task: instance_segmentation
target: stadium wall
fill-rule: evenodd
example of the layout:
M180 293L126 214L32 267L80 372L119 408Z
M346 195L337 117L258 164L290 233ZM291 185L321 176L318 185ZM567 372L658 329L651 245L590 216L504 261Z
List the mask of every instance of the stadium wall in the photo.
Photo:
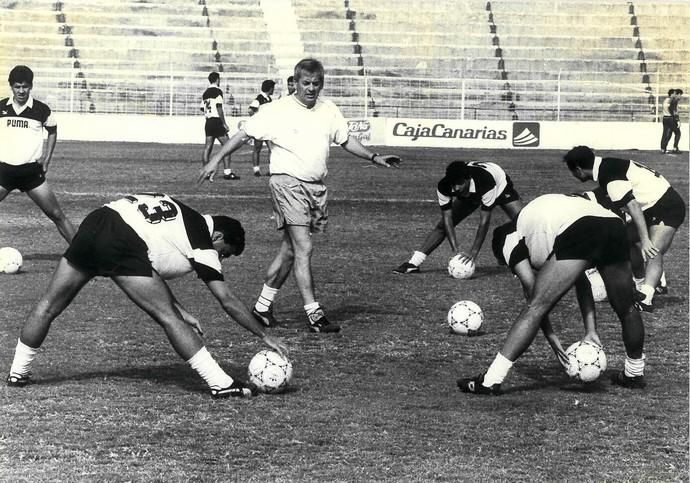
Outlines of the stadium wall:
M599 149L625 149L658 150L662 127L661 123L639 122L552 122L447 120L384 118L349 119L350 132L365 144L393 146L459 148L514 149L566 149L579 144L586 144ZM204 144L204 118L196 116L160 116L56 113L59 129L59 138L65 140ZM684 122L681 127L683 132L681 139L684 151L688 151L690 136L689 122ZM234 126L243 118L231 118Z

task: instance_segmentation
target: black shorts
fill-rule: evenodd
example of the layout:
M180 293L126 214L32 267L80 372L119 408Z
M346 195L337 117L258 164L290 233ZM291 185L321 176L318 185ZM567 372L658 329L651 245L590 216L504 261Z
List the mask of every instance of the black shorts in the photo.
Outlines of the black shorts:
M146 244L129 225L128 226L117 212L107 207L102 207L88 214L80 225L76 234L64 256L72 265L81 270L96 276L144 276L151 277L153 272L152 266L148 256L148 248Z
M0 162L0 185L9 192L18 189L23 192L32 190L43 184L46 180L42 165L36 162L33 162L20 165L12 165Z
M630 260L629 243L625 225L620 218L606 218L591 216L586 216L578 220L557 236L554 242L553 255L559 260L590 260L594 266L599 267Z
M208 137L219 138L228 134L228 130L224 126L220 118L207 118L205 126L205 135Z
M678 229L683 222L685 218L686 207L684 201L675 189L670 187L664 194L654 205L643 212L648 227L654 225L662 224Z
M509 176L506 175L507 186L497 198L495 202L495 206L501 206L505 205L514 201L519 201L520 197L513 185L512 181Z

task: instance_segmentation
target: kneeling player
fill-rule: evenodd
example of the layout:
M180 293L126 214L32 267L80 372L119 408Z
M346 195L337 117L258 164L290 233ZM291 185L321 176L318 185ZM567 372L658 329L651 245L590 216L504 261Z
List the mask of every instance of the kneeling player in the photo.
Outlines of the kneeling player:
M627 354L624 371L617 373L613 379L613 383L628 387L644 387L644 328L639 312L634 308L632 276L629 257L628 241L624 224L616 214L582 196L576 195L549 194L538 197L524 208L518 217L515 230L504 230L504 239L496 241L495 245L502 246L501 255L517 274L533 268L539 269L527 304L511 327L505 343L486 373L472 378L458 379L458 386L465 392L480 394L499 394L501 385L514 363L529 346L536 335L541 322L557 302L576 282L587 268L594 266L599 270L606 288L609 302L622 324L623 340Z
M415 251L409 261L394 269L394 273L406 274L419 272L419 267L434 250L447 238L454 254L461 254L456 241L455 226L480 207L480 219L471 249L463 258L466 261L474 261L478 255L489 228L492 210L499 205L511 220L515 220L522 207L519 195L514 188L511 179L498 164L487 162L472 162L454 161L447 166L445 176L439 182L437 188L437 196L443 217L427 236L419 250Z
M267 334L248 309L230 290L224 281L221 260L232 255L238 255L244 250L245 234L240 222L229 217L203 215L165 194L136 194L110 203L90 213L83 221L69 247L61 259L45 294L30 314L21 332L7 382L9 386L22 387L30 382L30 368L38 349L42 344L53 320L65 310L83 286L95 276L110 277L131 300L145 311L162 327L176 352L206 381L214 398L251 396L254 388L230 377L216 362L204 346L199 321L182 307L164 281L194 271L204 282L226 312L241 325L259 337L270 347L285 356L286 348L280 340Z

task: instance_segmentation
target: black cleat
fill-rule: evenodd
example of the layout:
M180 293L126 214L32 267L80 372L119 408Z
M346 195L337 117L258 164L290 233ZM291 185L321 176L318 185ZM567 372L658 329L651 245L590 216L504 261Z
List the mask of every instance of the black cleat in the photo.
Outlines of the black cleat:
M409 262L406 262L401 265L393 270L394 273L401 274L419 273L420 271L419 267Z
M624 371L619 371L611 376L611 384L633 389L641 389L646 387L646 383L643 376L626 376Z
M240 176L239 176L234 173L231 173L223 175L223 178L226 180L239 180L240 178Z
M668 294L668 286L659 284L655 289L655 293L660 295L664 295Z
M255 177L260 177L262 176L260 171L254 171L254 173L253 173Z
M311 332L323 333L335 333L340 331L340 326L334 323L330 323L326 317L322 309L320 308L314 312L308 315L308 320L309 328Z
M480 375L472 378L462 378L457 380L457 385L463 392L482 395L492 395L496 396L501 394L501 384L495 384L489 387L484 386L483 383L485 374Z
M634 291L634 303L635 307L638 311L643 312L653 313L654 309L653 304L648 304L643 302L647 296L638 290Z
M278 323L273 314L272 308L267 311L258 311L255 307L252 311L253 317L263 325L267 327L275 327Z
M211 394L212 398L217 399L234 397L249 398L258 394L258 390L253 384L241 382L235 379L230 386L223 388L211 388Z
M32 382L30 377L30 373L25 374L21 375L20 374L10 373L7 378L7 386L12 387L24 387Z

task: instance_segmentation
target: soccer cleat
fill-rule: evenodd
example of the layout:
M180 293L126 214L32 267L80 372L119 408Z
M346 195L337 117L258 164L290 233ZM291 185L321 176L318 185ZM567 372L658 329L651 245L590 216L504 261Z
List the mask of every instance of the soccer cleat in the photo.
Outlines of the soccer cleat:
M255 308L251 311L256 320L260 322L263 325L267 327L273 327L279 324L278 323L273 314L272 308L267 311L259 311Z
M624 371L619 371L611 376L611 384L633 389L641 389L646 387L646 383L643 376L629 376L625 375Z
M223 177L226 180L239 180L240 178L240 176L236 175L237 174L231 172L231 173L228 174L224 174Z
M12 387L23 387L31 383L30 373L24 374L18 374L10 373L7 378L7 386Z
M212 398L217 399L233 397L250 398L259 392L253 384L241 382L235 379L230 386L223 388L211 388L211 394Z
M660 295L664 295L668 294L668 286L659 284L655 289L655 293Z
M406 262L401 265L392 271L395 273L402 274L419 273L420 271L419 267L409 262Z
M463 392L484 395L501 395L501 384L495 384L490 387L483 386L483 382L485 374L480 375L472 378L462 378L457 380L457 385Z
M326 317L322 309L320 308L308 315L309 328L311 332L324 333L335 333L340 331L340 326L334 323L330 323Z
M643 303L646 297L643 293L638 290L636 290L634 294L634 303L635 307L638 311L643 312L654 313L654 308L652 304Z
M254 176L256 177L260 177L262 176L260 171L256 170L258 171L254 171Z
M674 148L673 153L678 154L682 152L678 149L680 148Z

